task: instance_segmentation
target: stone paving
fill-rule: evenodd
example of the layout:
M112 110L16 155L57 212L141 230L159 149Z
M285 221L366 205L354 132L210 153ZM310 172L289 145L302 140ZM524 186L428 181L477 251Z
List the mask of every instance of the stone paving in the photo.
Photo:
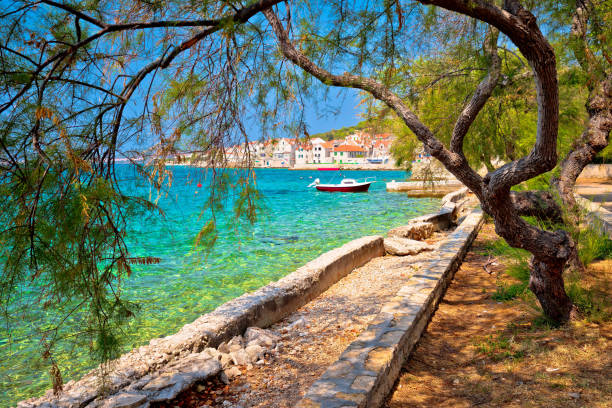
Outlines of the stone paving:
M474 209L456 230L451 233L437 251L433 253L429 265L423 269L421 273L413 275L410 282L401 287L394 297L382 307L381 311L370 323L368 327L341 355L312 386L296 407L303 408L328 408L373 407L380 406L398 376L401 366L420 337L471 243L476 236L483 222L483 215L481 209Z

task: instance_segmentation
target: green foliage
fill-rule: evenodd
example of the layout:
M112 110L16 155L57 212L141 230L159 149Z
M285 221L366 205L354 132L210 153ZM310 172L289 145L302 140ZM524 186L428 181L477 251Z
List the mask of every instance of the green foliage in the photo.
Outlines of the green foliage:
M509 301L519 297L523 295L526 291L529 284L521 282L522 283L518 283L507 285L503 283L498 284L496 291L492 294L491 298L496 301Z
M612 240L609 239L608 236L599 229L589 225L580 229L577 234L578 249L580 260L586 265L598 259L612 259Z
M500 333L497 337L491 335L479 340L475 341L474 345L479 353L487 355L490 358L496 361L507 359L519 359L524 357L525 353L520 344L515 342L513 337L507 337Z
M503 239L497 239L486 244L485 251L489 256L496 257L506 266L505 274L515 279L519 282L509 284L498 280L496 291L492 295L492 299L499 301L509 301L521 296L527 291L530 275L528 260L530 256L528 252L524 250L510 247Z
M385 132L388 130L375 119L367 119L361 121L357 124L353 126L349 126L320 133L310 135L310 138L320 138L329 141L336 139L343 139L347 136L353 134L358 131L363 131L369 133L380 133Z
M606 297L598 296L592 289L588 289L580 284L579 278L574 277L569 279L569 282L565 286L566 291L572 302L578 309L583 317L592 322L602 322L612 320L612 313L609 307L611 302Z

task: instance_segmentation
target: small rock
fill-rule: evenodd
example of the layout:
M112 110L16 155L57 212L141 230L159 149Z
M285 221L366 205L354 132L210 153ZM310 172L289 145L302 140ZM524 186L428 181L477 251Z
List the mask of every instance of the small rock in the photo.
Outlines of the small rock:
M559 370L561 368L546 368L546 372L555 372Z
M251 344L253 345L248 345L245 349L245 351L248 357L248 361L252 362L252 363L256 362L262 358L263 356L264 350L261 346L256 344Z
M223 371L230 380L236 377L241 375L242 373L238 367L234 366Z
M230 347L229 348L230 352L234 352L239 350L242 349L242 346L238 344L232 344L228 346Z
M148 383L143 387L143 390L147 390L158 391L162 389L166 388L175 384L177 380L177 372L171 372L167 373L163 373L159 376L155 378Z
M207 353L210 356L214 358L219 356L220 354L220 353L217 349L208 347L204 349L203 353Z
M126 392L122 392L111 397L106 400L102 406L104 408L132 408L139 407L146 400L146 396L141 394L132 393Z
M423 222L415 221L417 222L412 222L407 225L398 227L393 229L389 231L387 235L391 237L409 238L413 240L418 240L420 241L429 238L433 234L434 228L433 224L429 222Z
M306 320L302 317L287 326L288 329L293 330L301 328L304 328L306 325Z
M222 353L218 357L221 364L221 367L224 369L230 366L230 365L233 361L231 356L230 354Z
M281 338L268 330L262 329L258 327L249 327L245 332L244 337L246 341L247 345L256 344L266 348L273 348L280 339Z
M230 380L225 371L222 371L220 375L220 379L224 384L228 385L230 384Z
M232 360L235 365L245 365L249 363L249 357L245 350L243 349L239 349L239 350L229 353L230 356Z
M454 379L453 382L454 385L458 385L460 382L460 380L458 379Z
M435 249L435 247L431 245L422 242L404 238L391 237L384 239L384 246L387 253L398 256L415 255L421 252L426 251L431 251Z
M242 337L243 336L235 336L228 342L228 346L237 345L241 347L241 348L244 347L244 341Z
M569 396L574 399L579 399L581 398L581 394L580 393L572 392L571 392L567 394L569 395Z
M222 342L217 348L218 351L222 353L228 354L231 351L228 344L226 342Z

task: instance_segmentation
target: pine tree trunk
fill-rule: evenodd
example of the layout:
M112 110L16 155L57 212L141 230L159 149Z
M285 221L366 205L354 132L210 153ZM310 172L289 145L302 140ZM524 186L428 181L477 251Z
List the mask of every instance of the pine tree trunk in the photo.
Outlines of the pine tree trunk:
M552 319L558 322L565 322L569 320L573 305L564 288L564 281L562 275L565 262L548 262L532 257L530 264L530 277L529 288L536 296L545 314Z

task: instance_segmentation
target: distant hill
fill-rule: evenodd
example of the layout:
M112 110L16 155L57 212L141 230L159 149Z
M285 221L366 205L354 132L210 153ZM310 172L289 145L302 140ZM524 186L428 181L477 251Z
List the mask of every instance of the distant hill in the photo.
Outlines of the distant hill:
M343 127L339 129L335 129L328 131L310 135L310 138L320 138L326 140L340 139L344 139L345 137L354 133L357 131L363 131L368 133L372 133L376 134L390 132L392 132L384 128L380 123L376 123L371 120L364 120L353 126Z

